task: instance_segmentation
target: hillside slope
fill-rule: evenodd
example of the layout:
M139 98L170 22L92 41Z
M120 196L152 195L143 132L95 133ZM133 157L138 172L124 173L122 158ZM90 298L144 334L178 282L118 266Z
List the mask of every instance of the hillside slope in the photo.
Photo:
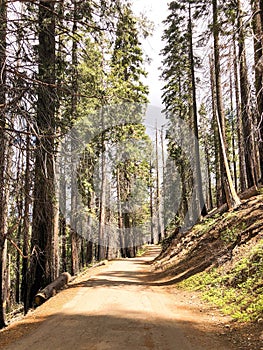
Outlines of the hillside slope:
M161 279L165 285L175 285L193 290L200 290L205 298L219 306L227 313L236 319L243 321L256 321L262 324L263 316L263 195L259 195L242 202L239 208L204 220L187 232L181 232L164 241L162 253L154 262L155 278Z

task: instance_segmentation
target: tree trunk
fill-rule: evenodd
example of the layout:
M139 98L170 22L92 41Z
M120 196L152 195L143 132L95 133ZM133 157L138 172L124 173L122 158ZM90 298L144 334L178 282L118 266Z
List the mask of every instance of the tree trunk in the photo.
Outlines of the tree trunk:
M5 225L5 237L8 237L9 234L8 229L8 207L10 195L10 179L12 175L11 173L12 161L13 150L12 145L12 140L10 135L6 134L5 143L5 157L4 180L4 191L5 213L4 215L5 219L4 221ZM6 239L4 244L3 261L3 302L6 309L9 304L10 283L9 278L10 280L10 264L8 250L7 240Z
M224 141L221 127L220 122L218 115L217 116L217 120L220 138L220 142L224 160L224 164L226 173L226 179L228 183L225 185L229 185L229 189L226 190L226 194L227 204L229 209L234 208L240 205L242 203L241 202L235 190L233 182L231 178L230 168L229 168L226 150L224 143Z
M105 144L104 137L102 134L102 151L103 149L101 156L101 177L100 192L100 196L99 217L99 225L98 246L98 260L101 260L105 258L105 246L106 244L104 235L105 233L106 211L105 213L106 195L106 167ZM104 119L104 116L102 116L102 119ZM102 125L104 122L103 120Z
M31 190L32 180L30 174L31 173L30 164L31 153L30 148L30 137L28 133L26 140L26 161L25 168L24 191L24 205L23 228L23 247L22 270L22 274L21 293L21 297L25 306L26 302L27 277L28 265L29 243L30 219L30 214ZM28 126L27 131L29 133L29 128Z
M21 250L22 228L23 205L23 193L19 189L16 194L16 208L18 217L17 220L18 222L16 238L16 243L19 249L20 250ZM16 265L15 263L16 268L15 275L16 275L15 284L15 301L16 303L20 303L20 299L21 295L20 290L21 268L20 269L21 263L20 261L21 259L20 253L17 249L16 254ZM24 183L23 185L20 181L23 170L23 166L24 162L22 151L23 150L19 149L18 154L16 158L16 185L18 189L23 188Z
M60 179L59 184L60 188L59 195L60 219L60 223L59 228L60 226L61 248L61 267L63 272L64 272L68 271L67 256L67 223L66 225L67 205L66 203L67 199L67 193L66 186L67 188L66 175L66 155L62 151L60 158Z
M131 228L130 217L130 213L128 212L124 212L123 215L124 233L124 237L125 249L124 247L125 253L125 257L130 258L132 258L131 251L132 242L131 235Z
M206 143L205 148L205 152L206 162L207 170L208 184L208 188L207 192L208 192L207 196L208 210L212 210L213 206L213 202L212 185L211 167L211 165L210 156L208 151L208 147L209 147Z
M20 299L21 295L20 290L21 268L21 258L20 253L18 250L16 253L16 275L15 294L15 299L16 303L20 303ZM22 228L22 209L23 211L22 203L22 199L19 199L18 203L18 207L19 219L18 217L19 222L17 230L17 234L16 239L18 248L21 249Z
M224 194L223 199L225 199L227 203L229 208L235 207L240 205L240 201L235 190L231 176L226 152L227 146L226 138L225 133L225 119L223 103L221 81L221 69L220 65L219 42L219 32L218 13L218 9L217 0L213 0L213 24L214 46L214 55L215 77L216 87L215 85L217 104L217 114L216 112L220 139L220 153L221 173L221 177L223 182Z
M253 132L253 125L250 104L250 85L248 79L248 72L246 58L245 42L245 38L243 26L242 15L240 0L238 0L237 5L237 19L238 37L239 57L240 79L240 89L242 112L242 119L244 143L243 145L244 147L245 160L247 181L247 186L251 187L257 183L257 179L255 171L256 162L255 161L255 152Z
M234 100L233 89L234 91L233 83L233 79L231 66L232 62L232 52L230 47L230 68L229 66L230 74L230 103L231 107L230 116L231 137L232 155L232 160L233 172L234 178L235 190L238 191L237 169L236 158L236 132L235 128L234 111Z
M158 135L157 124L156 126L156 132L155 147L156 167L156 211L157 227L158 243L160 243L163 237L162 232L161 220L160 215L160 182L159 165L159 161L158 142Z
M239 170L240 188L241 192L245 190L247 181L246 178L246 174L245 159L244 150L243 146L244 142L242 130L243 129L242 120L242 115L240 99L239 79L238 76L238 61L236 45L236 34L234 34L233 39L234 61L234 67L235 89L235 99L236 105L237 127L238 148L239 156Z
M60 221L60 227L61 245L61 259L62 271L68 271L67 262L67 244L66 227L66 221L64 217L62 217Z
M55 160L54 168L55 166L54 185L54 189L56 201L55 199L54 204L54 216L53 221L54 219L53 225L54 229L53 233L52 252L52 256L53 260L52 265L52 280L56 279L59 275L60 264L59 247L59 234L60 226L59 228L60 220L59 206L60 190L60 185L59 181L60 175L60 170L59 161L56 156ZM61 154L61 145L57 145L57 154Z
M151 228L151 244L154 244L154 211L153 194L152 176L153 175L152 172L153 168L152 167L152 162L150 165L150 172L149 176L150 180L150 208Z
M121 257L125 257L124 240L123 226L122 209L121 191L120 176L120 171L118 167L117 170L117 194L118 212L118 221L119 237L120 249Z
M194 56L193 47L193 41L192 24L191 3L189 3L189 31L188 29L189 35L189 44L190 48L189 48L191 67L192 92L193 106L193 120L195 140L194 141L195 163L195 191L197 195L197 209L198 211L197 216L203 216L207 215L207 211L205 203L203 194L203 190L200 159L199 138L198 121L197 102L196 93L195 70Z
M163 228L164 238L168 237L167 236L167 233L165 225L165 199L166 195L165 176L165 159L164 144L164 140L163 129L161 129L161 144L162 162L162 174L163 178L162 195L162 212L163 224ZM151 212L151 216L152 218L152 214ZM154 244L154 243L155 242L151 243Z
M235 186L235 190L238 191L238 187L237 172L236 156L236 152L235 145L236 147L235 138L235 124L233 119L231 122L232 140L232 156L233 168L234 182Z
M215 83L216 107L216 116L217 114L219 119L221 130L222 130L223 144L224 147L227 148L225 133L225 119L222 94L221 73L220 59L219 34L218 10L217 0L213 0L213 25L214 47L214 65ZM222 183L222 193L221 204L226 203L226 194L227 186L225 185L226 179L226 173L224 164L224 160L221 143L219 138L219 142L220 164L220 175Z
M258 138L259 136L259 149L260 165L261 179L263 182L263 52L262 48L263 44L263 0L254 0L251 1L254 14L253 19L254 43L254 58L256 70L255 71L255 83L257 103L257 121L259 133Z
M71 238L71 274L73 275L77 275L79 272L79 248L78 250L79 242L79 237L75 229L71 228L70 234Z
M8 252L7 254L7 245L6 248L6 260L7 258L6 265L6 270L5 283L4 290L5 288L4 297L5 308L8 313L10 311L11 303L11 298L10 300L11 292L11 256Z
M87 250L86 255L86 264L87 266L92 263L93 257L93 243L90 239L89 241L88 239L86 249Z
M5 69L6 57L6 37L7 15L7 2L3 0L0 4L0 18L1 22L0 27L0 68L1 72L0 79L0 329L5 327L5 308L3 304L3 285L4 263L4 251L6 236L7 206L5 191L5 182L4 178L5 172L5 157L6 147L5 122L6 85L6 73Z
M216 187L216 206L219 207L223 204L223 193L222 184L220 164L220 154L219 135L217 123L216 112L217 114L216 108L217 110L216 101L216 93L215 88L216 82L215 84L214 64L213 60L210 56L210 78L211 88L212 104L212 108L213 118L212 120L214 139L215 161L215 165Z
M75 137L73 137L71 141L72 172L71 185L71 216L70 220L71 230L70 234L71 236L71 272L73 276L79 272L79 259L78 246L77 223L78 210L77 205L78 196L77 179L77 173L75 162L75 152L77 148ZM78 51L77 41L76 37L78 28L77 23L77 2L78 1L74 0L72 38L72 51L71 55L72 63L72 87L71 110L71 116L73 120L77 120L77 107L78 99L77 101L78 83L78 73L77 68L78 64L77 49Z
M92 226L92 219L93 221L91 214L87 216L87 237L86 256L86 266L87 266L92 263L93 259L93 252L94 248L93 245ZM91 194L88 206L91 213L93 206L94 208L94 194L95 193Z
M258 101L260 105L259 112L258 120L259 136L260 142L259 140L260 157L260 161L261 179L261 183L263 183L263 99L262 97L263 93L262 88L263 90L263 68L261 72L261 86L259 86L261 92L262 93L256 97L258 97ZM260 16L261 28L261 32L260 36L261 40L261 47L262 53L261 60L263 60L263 0L255 0L255 2L259 1Z
M55 145L54 141L55 125L55 94L54 90L55 78L55 34L54 1L40 1L39 6L39 44L38 49L39 59L38 66L39 64L38 80L42 82L39 84L38 91L37 114L36 127L41 136L37 136L35 156L34 200L31 245L32 254L29 274L28 275L28 289L25 308L26 312L32 304L33 298L40 288L51 282L53 266L52 247L54 236L54 206L56 201L55 180Z

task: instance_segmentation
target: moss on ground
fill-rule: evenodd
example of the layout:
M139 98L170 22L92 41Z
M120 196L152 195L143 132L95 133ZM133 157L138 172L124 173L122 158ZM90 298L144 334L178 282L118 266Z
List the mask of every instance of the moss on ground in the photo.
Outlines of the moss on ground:
M219 307L225 313L230 315L235 319L241 321L257 321L263 318L263 239L256 245L255 245L249 254L238 261L230 268L223 266L204 271L189 278L179 283L179 287L191 290L201 291L203 299L212 303Z

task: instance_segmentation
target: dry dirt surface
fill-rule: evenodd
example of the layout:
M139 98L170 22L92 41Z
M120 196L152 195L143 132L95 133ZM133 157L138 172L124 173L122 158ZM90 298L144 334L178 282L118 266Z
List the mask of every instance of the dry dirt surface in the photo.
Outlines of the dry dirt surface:
M30 349L47 350L66 349L113 350L144 350L148 349L171 350L232 350L243 349L229 333L229 319L202 303L197 295L159 285L153 281L150 261L157 255L158 249L152 245L143 257L132 259L123 259L111 261L105 266L93 269L79 277L64 290L22 319L13 323L8 327L0 332L0 349L13 350L26 350Z

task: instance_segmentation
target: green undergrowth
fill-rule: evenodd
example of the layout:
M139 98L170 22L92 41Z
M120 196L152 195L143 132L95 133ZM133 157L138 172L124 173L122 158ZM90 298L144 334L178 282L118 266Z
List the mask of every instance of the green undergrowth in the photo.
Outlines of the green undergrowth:
M138 250L136 254L137 257L140 257L144 255L148 250L147 245L143 245L145 246L141 246Z
M224 220L227 222L236 217L237 214L234 212L226 212L228 213L221 214L217 214L215 215L211 218L206 219L198 224L194 226L193 230L194 230L196 237L200 237L206 234L212 229L216 226L219 221L223 222ZM245 229L245 225L243 222L242 227L235 227L230 229L226 228L224 234L221 235L222 240L230 241L236 237L234 230L238 230L239 231L243 229ZM240 226L239 224L236 225Z
M232 316L234 319L247 322L256 321L263 318L263 240L261 240L250 252L247 256L232 264L231 268L223 266L205 271L191 277L179 284L178 287L194 291L201 291L203 299L219 307L225 313Z
M212 228L213 228L217 221L219 217L218 213L217 215L216 215L212 218L207 219L200 223L195 225L194 228L195 233L196 231L196 236L199 237L203 236L205 234Z

